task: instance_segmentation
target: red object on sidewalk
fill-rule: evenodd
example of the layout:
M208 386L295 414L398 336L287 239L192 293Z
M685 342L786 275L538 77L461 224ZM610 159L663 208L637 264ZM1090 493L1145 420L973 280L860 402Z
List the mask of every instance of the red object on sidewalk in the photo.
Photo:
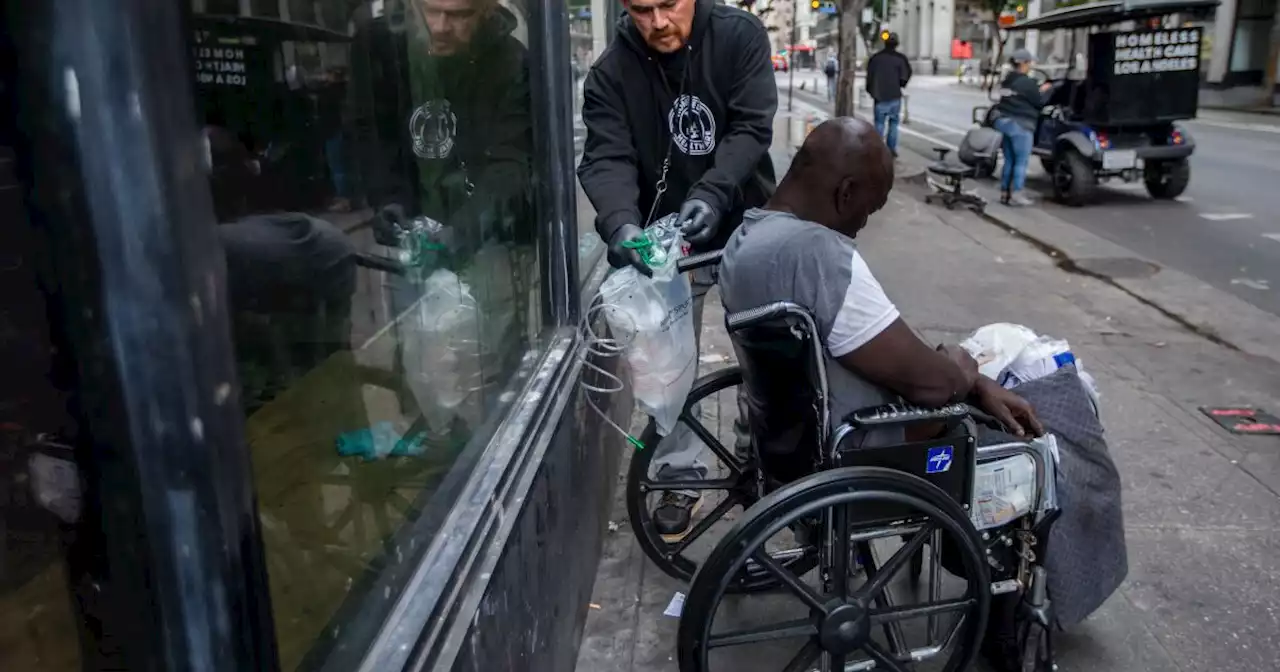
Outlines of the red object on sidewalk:
M1207 415L1224 428L1235 434L1272 435L1280 435L1280 419L1260 409L1249 407L1201 407L1201 411Z
M973 59L973 47L972 43L963 40L953 39L951 46L951 59Z

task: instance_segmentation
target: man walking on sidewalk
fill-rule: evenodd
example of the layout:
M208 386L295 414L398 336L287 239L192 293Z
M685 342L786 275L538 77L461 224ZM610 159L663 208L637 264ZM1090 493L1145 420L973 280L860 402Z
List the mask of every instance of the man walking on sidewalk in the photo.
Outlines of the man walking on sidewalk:
M897 49L900 42L896 33L890 33L885 41L884 47L869 60L866 70L866 85L868 93L874 101L874 119L876 130L884 139L893 157L897 157L898 130L903 96L902 90L908 83L912 75L912 70L908 61Z
M769 38L761 21L750 13L709 0L623 0L628 13L618 23L617 36L590 71L584 85L583 120L588 131L577 176L597 212L596 228L608 245L608 260L615 268L630 265L646 275L652 275L636 251L623 244L642 235L642 227L666 215L679 212L679 221L695 252L718 249L739 224L746 209L762 205L772 193L775 179L769 150L777 98ZM692 435L678 429L658 446L653 461L658 479L696 480L706 477L707 467L697 459L702 447ZM652 513L657 528L669 541L685 536L700 494L668 492ZM700 333L703 299L716 278L712 269L700 269L693 277L695 335ZM745 440L745 428L735 424L740 447Z

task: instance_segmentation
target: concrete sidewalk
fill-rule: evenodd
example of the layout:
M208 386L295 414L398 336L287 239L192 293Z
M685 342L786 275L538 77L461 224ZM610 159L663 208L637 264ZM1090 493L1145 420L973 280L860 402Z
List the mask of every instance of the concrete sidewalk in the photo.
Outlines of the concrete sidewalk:
M858 239L865 258L908 322L932 342L956 342L979 325L1008 320L1069 340L1079 360L1099 381L1110 448L1123 479L1130 569L1128 581L1096 615L1059 639L1059 669L1064 672L1255 671L1280 667L1280 437L1239 437L1225 433L1196 410L1201 405L1251 404L1280 411L1280 362L1215 342L1113 282L1063 270L1052 249L1031 244L985 218L923 205L923 186L900 180L888 205ZM617 529L607 538L577 667L580 672L673 672L678 619L662 615L673 594L687 587L661 573L643 556L627 522L623 486L611 518ZM706 309L702 372L729 365L733 357L714 292ZM734 405L730 400L708 412L713 430L728 440ZM754 657L725 668L749 672L779 669ZM770 605L768 595L737 598L747 611Z

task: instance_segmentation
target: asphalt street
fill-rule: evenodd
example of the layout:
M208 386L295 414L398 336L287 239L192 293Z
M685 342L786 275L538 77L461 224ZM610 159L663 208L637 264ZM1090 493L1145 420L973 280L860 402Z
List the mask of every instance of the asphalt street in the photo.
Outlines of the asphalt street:
M1151 200L1141 182L1128 184L1115 180L1100 188L1095 204L1075 209L1047 201L1051 190L1047 176L1033 158L1027 186L1040 192L1045 200L1039 206L1068 222L1131 250L1157 264L1182 271L1274 315L1280 313L1280 117L1202 109L1198 119L1184 123L1196 142L1190 187L1176 202ZM972 107L988 104L985 92L959 84L950 76L919 76L908 87L909 124L902 129L901 147L932 157L931 146L957 146L971 124ZM825 80L819 73L796 73L792 99L793 110L802 113L809 109L828 115L831 106L825 100ZM787 108L788 74L777 73L781 111Z

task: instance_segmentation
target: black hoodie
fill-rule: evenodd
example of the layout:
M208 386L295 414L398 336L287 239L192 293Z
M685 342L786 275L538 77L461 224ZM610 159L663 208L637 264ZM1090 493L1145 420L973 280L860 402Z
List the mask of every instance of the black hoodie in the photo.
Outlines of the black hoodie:
M454 229L458 243L469 252L498 236L504 242L531 242L535 225L532 210L532 124L527 51L510 33L517 23L508 10L499 6L477 30L470 45L461 53L449 56L429 56L425 32L414 13L357 17L350 98L357 161L365 181L368 200L376 209L393 203L403 206L408 216L427 215Z
M769 153L777 96L768 35L760 20L750 13L706 0L697 0L692 33L685 48L669 56L650 49L627 15L617 25L618 35L593 66L584 85L583 119L588 130L578 176L597 213L596 228L607 241L623 224L645 225L669 149L671 160L666 190L654 214L655 219L677 211L687 198L700 198L715 207L724 218L709 249L721 248L748 208L760 206L771 196L776 181ZM682 90L686 96L675 104Z

